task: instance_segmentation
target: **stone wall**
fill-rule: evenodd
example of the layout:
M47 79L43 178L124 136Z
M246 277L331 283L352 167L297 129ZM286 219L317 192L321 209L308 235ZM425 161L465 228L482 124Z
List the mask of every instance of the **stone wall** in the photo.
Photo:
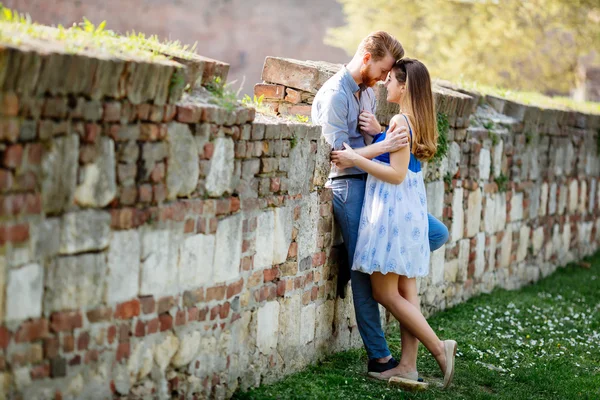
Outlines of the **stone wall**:
M172 89L173 76L186 67L175 63L142 68L136 63L5 48L0 51L0 193L0 320L0 392L7 398L31 399L141 397L226 398L235 391L269 382L300 369L328 353L361 345L350 297L336 298L336 252L331 246L340 241L333 222L331 192L323 187L328 171L328 147L320 138L320 127L255 114L253 109L218 107L202 86L185 95ZM451 241L432 256L431 275L419 283L426 313L445 308L497 286L513 288L536 280L562 264L595 250L599 239L597 131L600 117L538 109L491 97L482 98L442 83L436 87L436 102L448 121L448 155L440 164L426 166L429 208L451 228ZM287 72L269 82L312 94L335 69L332 65L282 60ZM203 81L223 72L222 64L203 60ZM396 111L380 100L378 117L385 122ZM77 79L64 80L63 68L70 67ZM378 99L385 99L382 87L377 87ZM302 87L288 77L301 77Z
M236 89L243 85L241 94L251 93L253 84L259 81L265 56L274 54L305 59L325 59L337 62L343 62L348 56L343 50L324 44L323 39L327 28L344 25L344 17L341 4L334 0L252 0L126 0L83 1L71 0L3 0L5 6L30 14L34 21L45 24L61 24L68 27L86 17L96 24L106 19L108 29L123 33L133 30L151 35L158 35L161 39L178 40L188 44L198 43L196 48L200 54L227 62L231 65L230 81Z
M487 293L496 287L514 289L550 274L559 266L593 253L600 242L600 188L598 184L600 161L598 146L600 131L600 115L587 115L573 111L544 109L462 89L446 81L436 81L433 88L437 111L442 114L448 128L445 138L448 149L445 158L424 166L429 211L445 223L450 233L449 243L432 254L430 275L418 283L422 306L426 314L460 303L479 293ZM303 110L294 107L307 107L315 93L325 81L342 66L334 64L269 57L265 62L262 83L255 85L255 94L264 95L265 103L281 115L294 114ZM386 102L385 86L378 84L375 88L378 106L377 118L386 125L399 108ZM300 104L295 104L288 94L297 92L303 96Z

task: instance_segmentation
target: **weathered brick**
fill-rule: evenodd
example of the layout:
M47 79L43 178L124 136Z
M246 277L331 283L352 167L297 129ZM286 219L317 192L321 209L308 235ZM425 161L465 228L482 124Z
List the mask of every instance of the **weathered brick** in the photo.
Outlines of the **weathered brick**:
M146 323L147 330L147 334L149 335L158 332L160 327L160 322L158 318L154 318Z
M132 300L118 304L115 311L114 316L117 319L130 319L140 314L140 301L137 299L132 299Z
M175 325L178 326L185 325L186 321L186 314L185 310L178 310L176 314Z
M200 288L195 290L185 291L183 295L183 303L185 307L192 307L196 305L196 304L204 301L204 289Z
M176 117L177 121L184 123L198 123L202 116L202 108L197 107L192 105L177 105L177 113Z
M77 341L77 349L78 351L87 350L90 340L90 336L88 332L83 332L79 334Z
M67 334L63 336L62 346L63 352L67 353L72 352L75 348L75 340L73 335L71 334Z
M141 337L145 336L145 330L146 326L144 322L140 320L138 320L135 327L134 334L137 337Z
M11 338L11 333L6 327L2 326L0 328L0 348L5 349L7 348Z
M103 120L107 122L119 122L121 115L121 102L105 102L104 105L104 109Z
M51 315L50 320L50 329L55 332L70 331L74 330L76 328L81 328L83 325L83 319L81 313L77 311L65 312L56 312Z
M139 298L140 300L142 312L145 314L150 314L154 313L156 304L155 300L153 296L144 296Z
M213 287L206 289L205 301L208 302L215 300L223 300L225 297L226 291L226 287L225 285L221 285L219 286Z
M254 95L258 97L263 96L268 99L284 99L286 90L285 91L285 86L274 84L259 83L254 85Z
M10 168L17 168L21 166L23 159L23 146L20 144L15 144L7 147L3 154L3 158L2 162L5 167Z
M129 341L124 343L119 343L116 354L116 360L117 362L121 362L121 361L129 358L130 354L130 345Z
M28 342L32 342L38 340L43 339L49 334L48 325L48 321L45 319L38 319L24 322L18 329L15 335L15 341L18 343Z
M173 323L173 319L171 315L167 313L165 313L159 315L160 329L161 332L172 329Z
M48 363L44 363L40 365L33 366L30 371L32 380L42 379L46 378L50 376L50 366Z
M162 314L167 312L172 308L176 306L177 306L177 299L174 297L168 296L159 299L157 305L157 312L158 314Z
M226 296L228 299L240 293L241 293L243 286L244 282L243 278L236 282L231 284L227 287L227 292Z

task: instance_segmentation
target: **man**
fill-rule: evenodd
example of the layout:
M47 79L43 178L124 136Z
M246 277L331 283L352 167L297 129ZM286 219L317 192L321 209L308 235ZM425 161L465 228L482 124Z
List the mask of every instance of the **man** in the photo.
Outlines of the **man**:
M315 96L312 107L312 119L314 123L322 125L322 134L333 150L344 150L343 143L347 143L358 153L367 158L373 158L381 154L395 151L408 145L408 135L406 128L390 129L384 141L365 147L365 137L381 132L381 127L375 118L376 104L375 94L372 88L378 81L386 79L395 62L404 56L404 49L398 41L386 32L379 31L371 34L362 41L352 60L324 84ZM368 372L378 374L394 369L393 374L400 365L391 355L381 325L378 303L373 299L370 276L359 271L350 271L354 305L358 328L369 358ZM348 254L348 261L352 263L357 240L360 217L363 203L367 173L355 167L340 169L332 166L326 187L331 188L333 192L334 217L340 227ZM448 239L448 229L439 221L429 215L430 246L432 251L442 246Z

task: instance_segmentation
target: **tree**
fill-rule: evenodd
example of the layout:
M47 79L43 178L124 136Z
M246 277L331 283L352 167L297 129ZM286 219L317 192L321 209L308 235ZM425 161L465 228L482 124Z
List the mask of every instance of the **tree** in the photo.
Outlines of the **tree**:
M353 54L362 37L375 30L385 30L396 36L404 46L408 56L420 59L428 66L433 76L456 81L462 79L476 81L481 84L547 92L568 92L575 84L578 65L583 57L597 57L600 52L600 0L370 0L337 0L342 4L348 25L328 30L325 42Z

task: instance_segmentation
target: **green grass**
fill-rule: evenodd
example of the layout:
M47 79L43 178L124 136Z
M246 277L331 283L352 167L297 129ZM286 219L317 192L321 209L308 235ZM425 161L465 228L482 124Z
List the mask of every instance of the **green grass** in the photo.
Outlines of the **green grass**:
M195 52L196 45L190 46L184 45L178 41L160 41L156 35L147 37L142 33L131 32L125 35L120 35L106 28L106 20L95 26L91 21L84 17L82 22L69 27L59 25L55 27L47 26L36 23L27 14L23 14L5 7L0 2L0 43L14 46L33 45L38 47L46 43L60 46L66 53L75 54L85 52L95 52L120 58L154 62L168 61L174 57L185 59L191 59L198 56Z
M600 399L600 254L591 258L591 270L575 266L559 269L556 273L534 285L515 291L496 290L491 295L483 295L429 318L429 323L442 339L453 338L458 341L459 347L454 384L446 392L434 387L422 393L409 393L366 378L366 353L361 349L336 354L310 367L275 384L236 394L234 399L479 399L562 399ZM419 370L428 382L440 378L437 365L425 349L420 345ZM393 354L399 357L400 349L398 330L393 328L387 338Z

